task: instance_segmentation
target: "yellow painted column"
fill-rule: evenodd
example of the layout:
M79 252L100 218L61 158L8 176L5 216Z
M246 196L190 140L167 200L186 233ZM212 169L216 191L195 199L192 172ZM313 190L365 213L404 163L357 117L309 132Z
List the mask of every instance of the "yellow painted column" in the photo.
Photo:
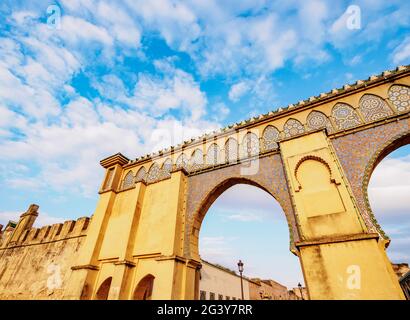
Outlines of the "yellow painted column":
M380 243L379 236L368 232L355 203L353 195L330 143L323 131L313 133L281 142L280 146L291 195L297 217L301 239L296 245L299 250L299 254L306 283L311 299L405 299L385 252L384 243Z
M134 289L146 275L151 275L155 278L153 289L152 299L183 299L185 296L185 269L186 260L183 256L186 188L187 182L186 172L183 170L176 170L171 173L171 177L167 179L147 185L144 196L144 200L142 205L141 214L135 237L132 256L138 260L133 283Z
M106 174L100 189L100 197L98 201L96 209L91 219L86 238L80 249L79 254L75 263L64 293L64 299L90 299L93 291L99 268L98 263L98 258L105 234L116 195L122 171L122 166L130 161L121 154L117 154L99 162L106 170Z

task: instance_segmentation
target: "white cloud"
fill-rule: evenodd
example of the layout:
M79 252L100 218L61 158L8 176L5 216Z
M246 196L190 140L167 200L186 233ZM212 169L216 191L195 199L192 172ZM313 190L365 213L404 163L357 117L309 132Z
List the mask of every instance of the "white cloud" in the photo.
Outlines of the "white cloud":
M130 99L137 108L151 112L155 116L161 116L165 113L173 109L177 109L180 111L184 111L189 114L193 121L199 120L205 114L205 110L207 103L207 99L205 93L201 91L199 85L190 74L182 70L174 68L168 64L165 72L161 78L146 74L141 74L135 86L133 95ZM157 67L160 66L159 71L164 68L163 64L157 64Z
M392 55L392 59L394 64L398 64L402 63L407 64L410 60L410 36L407 36L394 50Z
M326 2L317 0L312 1L305 1L301 2L298 13L299 15L300 22L303 27L301 30L306 37L307 38L314 43L323 43L326 32L325 20L329 17L328 6Z
M204 236L199 238L199 250L201 258L213 263L217 263L224 266L228 266L231 265L232 261L235 261L235 251L234 247L231 242L236 239L228 238L221 236Z
M410 261L410 254L403 252L397 251L393 251L388 249L388 255L390 259L393 263L405 263L409 261Z
M243 184L237 184L226 190L221 197L216 200L213 206L218 207L219 213L228 219L244 221L261 221L267 219L279 219L284 217L284 212L275 198L260 188L254 186ZM246 193L246 197L242 196ZM234 212L232 208L236 208Z
M112 34L115 39L123 44L136 48L140 46L141 32L139 28L132 17L119 7L118 5L110 4L106 2L99 2L97 6L98 21L103 25L106 25Z
M198 38L201 30L194 13L185 2L179 1L170 1L166 0L152 1L148 1L140 0L136 1L126 0L131 11L132 9L136 15L141 17L143 21L149 29L158 30L169 46L175 46L181 50L185 50L191 42Z
M77 17L69 16L63 16L61 23L61 29L55 30L68 44L72 45L76 45L85 40L89 45L90 41L95 41L100 42L105 45L113 45L113 39L106 29L101 26L97 26L82 19Z
M216 103L211 106L211 117L216 121L221 121L225 119L230 113L230 111L229 107L224 104L226 103L220 102Z
M17 172L5 175L5 179L10 186L22 190L47 189L61 192L68 190L87 195L94 195L102 178L102 170L97 163L100 159L119 151L132 157L153 151L152 147L163 147L177 143L194 135L199 136L203 131L220 127L219 123L202 120L207 104L207 97L191 74L174 67L171 61L157 61L158 77L147 73L141 74L133 91L132 86L126 87L120 76L113 74L93 78L92 84L100 92L100 97L96 99L81 97L71 83L74 76L89 65L112 64L117 57L110 48L119 45L139 48L140 36L139 27L133 18L121 8L115 9L116 15L110 15L111 4L99 2L98 8L92 0L81 6L76 1L68 4L68 14L63 15L61 29L51 30L45 25L31 20L36 14L22 12L13 16L14 29L7 39L0 39L0 158L5 161L24 163L29 156L31 164L36 166L36 172L23 176ZM155 140L164 131L167 139ZM170 115L171 111L184 112L180 115ZM77 17L78 9L83 17ZM61 96L69 99L64 103Z
M346 12L347 7L341 8L337 2L333 2L332 7L336 6L343 10L341 15L335 19L329 30L329 42L339 49L343 49L351 47L354 45L361 45L367 43L372 46L381 41L384 35L388 32L394 32L401 28L408 28L410 21L408 15L402 15L409 10L409 3L405 2L397 1L384 2L380 1L376 3L366 0L360 0L354 4L360 8L361 18L361 25L359 29L349 29L347 21L353 14ZM338 10L334 10L336 13Z
M236 102L245 94L246 94L249 89L249 84L248 86L247 82L242 81L231 86L230 90L228 94L230 100L234 102Z
M338 17L333 23L330 27L329 31L329 35L331 38L333 44L337 47L342 47L346 45L346 41L351 37L358 34L356 29L349 29L347 26L347 22L349 18L349 14L345 11L344 10L343 14Z
M410 203L407 196L410 194L410 156L406 157L398 158L387 158L378 165L372 175L368 190L371 206L377 217L407 215L410 210Z
M265 212L240 212L240 213L228 215L227 218L231 220L241 221L244 222L257 221L261 221L265 218Z
M13 12L11 16L19 25L23 24L27 22L27 20L31 20L39 17L37 15L35 12L26 10L22 10L22 11Z

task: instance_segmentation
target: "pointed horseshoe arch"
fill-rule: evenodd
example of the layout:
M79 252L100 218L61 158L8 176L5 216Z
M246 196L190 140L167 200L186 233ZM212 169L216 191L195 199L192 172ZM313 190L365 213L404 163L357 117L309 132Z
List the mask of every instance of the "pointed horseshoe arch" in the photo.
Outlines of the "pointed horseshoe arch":
M193 220L192 224L188 226L187 234L190 239L186 242L189 243L189 248L186 248L193 259L199 259L198 244L199 231L203 220L206 214L211 206L221 194L231 187L238 184L245 184L254 186L266 192L270 195L278 202L284 213L288 224L290 241L290 248L291 252L297 255L297 251L293 248L294 242L294 237L298 238L297 228L295 226L295 222L291 217L289 211L288 202L287 204L288 199L281 198L282 195L276 194L271 187L270 187L263 182L254 178L234 177L230 177L221 181L213 183L208 190L204 192L201 199L193 212Z
M103 281L96 293L96 300L107 300L109 295L110 288L111 288L112 277L110 277Z
M384 236L386 240L390 241L389 237L385 233L382 228L377 221L372 209L371 206L368 193L368 188L371 176L379 163L386 157L391 153L403 146L410 144L410 130L406 131L408 132L401 133L397 135L390 139L379 148L373 155L367 165L364 174L362 184L362 191L366 207L374 224L377 228L380 233Z
M134 291L133 298L135 300L152 300L152 296L153 292L154 284L155 277L153 275L149 274L150 275L146 275L143 279L142 278L136 287Z

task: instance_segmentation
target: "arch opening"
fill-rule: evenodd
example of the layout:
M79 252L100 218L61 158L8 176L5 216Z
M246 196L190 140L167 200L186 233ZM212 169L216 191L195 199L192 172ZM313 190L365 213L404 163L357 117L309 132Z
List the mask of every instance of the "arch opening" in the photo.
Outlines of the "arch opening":
M239 259L244 262L244 280L242 285L244 290L244 299L266 300L281 299L301 299L300 294L294 290L300 282L304 282L298 258L289 251L289 227L281 205L265 187L254 181L243 178L233 178L225 181L214 188L203 202L198 212L197 220L194 224L192 236L196 237L195 246L202 265L199 282L196 286L197 295L201 299L242 299L240 283L237 264ZM304 300L308 295L304 290Z
M154 284L155 277L152 275L147 275L141 280L140 281L135 289L133 297L134 300L152 300L152 296Z
M109 293L111 285L112 279L112 277L109 277L102 283L96 293L96 300L107 300L108 298Z

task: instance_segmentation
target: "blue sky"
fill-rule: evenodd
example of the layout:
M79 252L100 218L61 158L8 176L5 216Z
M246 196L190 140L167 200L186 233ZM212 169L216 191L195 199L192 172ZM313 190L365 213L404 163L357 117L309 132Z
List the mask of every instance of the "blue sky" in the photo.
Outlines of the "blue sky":
M4 187L0 191L0 223L13 219L31 203L39 203L41 212L39 224L91 215L94 209L103 172L98 164L98 160L119 151L133 158L181 140L295 102L399 65L410 63L410 3L406 1L365 0L352 2L348 1L178 1L163 0L151 1L96 1L92 0L38 1L9 1L0 2L0 161L0 178ZM348 28L350 4L360 9L361 24L358 29ZM408 157L403 153L396 156L405 169ZM55 19L55 8L49 5L57 5L61 19Z

